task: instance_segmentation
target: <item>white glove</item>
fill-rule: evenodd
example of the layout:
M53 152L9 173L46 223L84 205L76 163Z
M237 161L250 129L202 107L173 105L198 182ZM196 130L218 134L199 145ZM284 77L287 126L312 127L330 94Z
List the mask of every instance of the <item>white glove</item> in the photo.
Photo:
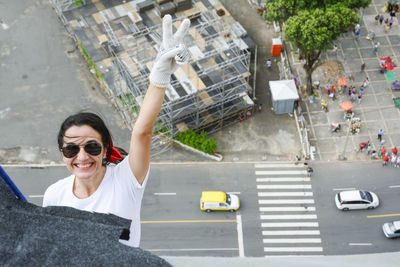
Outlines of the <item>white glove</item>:
M169 85L170 81L170 77L173 72L175 72L178 67L178 65L182 65L187 63L189 59L189 55L188 51L185 46L181 43L189 28L190 24L190 19L184 19L179 28L173 36L172 29L172 17L168 14L163 17L163 38L161 46L158 54L155 60L150 74L149 79L151 83L158 87L165 88Z

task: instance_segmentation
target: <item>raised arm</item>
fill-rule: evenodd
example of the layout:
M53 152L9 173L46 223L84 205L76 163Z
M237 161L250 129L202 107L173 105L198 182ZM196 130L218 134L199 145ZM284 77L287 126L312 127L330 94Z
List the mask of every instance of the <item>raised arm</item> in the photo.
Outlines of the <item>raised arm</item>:
M141 107L139 115L132 132L129 154L129 163L132 171L139 183L142 184L148 171L150 160L151 143L154 125L162 105L166 88L170 83L170 75L179 67L175 59L179 60L183 58L188 59L187 54L182 57L183 53L188 53L183 44L181 43L190 25L190 21L187 19L184 20L175 34L173 36L172 25L172 19L170 15L165 15L163 19L163 40L158 54L155 60L149 77L150 83L143 101ZM177 56L179 54L181 57Z

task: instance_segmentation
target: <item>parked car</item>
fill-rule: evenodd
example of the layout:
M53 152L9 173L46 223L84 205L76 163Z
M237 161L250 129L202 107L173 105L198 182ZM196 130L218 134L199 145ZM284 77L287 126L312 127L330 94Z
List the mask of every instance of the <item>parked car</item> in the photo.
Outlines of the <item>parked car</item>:
M391 222L388 222L383 224L382 228L384 233L386 237L391 239L395 238L400 237L400 221L395 221Z
M375 208L379 205L379 201L378 196L374 193L369 191L361 190L353 190L349 191L343 191L336 194L335 198L335 202L338 209L345 211L355 209L371 209Z
M238 210L240 206L240 202L238 196L221 191L203 191L200 200L200 209L204 211L209 212L213 210L228 210L232 212Z

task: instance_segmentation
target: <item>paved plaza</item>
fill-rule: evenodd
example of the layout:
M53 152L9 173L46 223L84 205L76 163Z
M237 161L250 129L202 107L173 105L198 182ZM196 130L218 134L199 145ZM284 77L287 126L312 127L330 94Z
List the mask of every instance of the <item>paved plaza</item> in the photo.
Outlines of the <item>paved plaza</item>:
M378 13L384 14L385 18L389 18L389 14L381 11L386 1L373 0L369 8L362 10L361 30L360 36L357 41L352 31L342 35L337 42L337 50L331 50L322 56L324 63L331 62L338 67L334 70L328 68L324 64L313 73L313 81L320 81L319 95L313 104L303 96L302 107L305 118L309 124L310 144L315 147L315 160L337 160L339 155L344 154L348 160L368 160L369 157L366 152L358 152L359 143L369 140L372 144L372 149L378 150L381 144L377 138L378 129L384 129L384 146L390 149L395 146L400 146L400 109L395 107L392 98L400 96L400 91L392 91L391 82L380 71L379 59L383 57L390 57L397 66L393 71L398 81L400 77L400 27L397 17L392 27L386 34L383 24L375 24L375 17ZM342 95L336 94L337 98L333 101L329 99L323 89L325 85L331 85L337 82L338 77L346 77L350 86L354 85L358 91L364 80L368 77L370 82L359 104L357 100L353 102L354 108L354 116L361 119L360 133L350 134L346 143L346 135L348 131L348 123L344 118L344 111L340 109L339 104L350 99L346 90ZM292 64L303 85L305 76L302 67L303 62L298 60L298 56L294 53L291 57ZM381 43L376 54L373 50L374 42L366 38L369 31L374 31L376 35L375 42ZM333 133L329 129L330 123L340 123L342 127L341 131ZM321 109L321 99L328 103L328 113ZM365 62L365 70L361 73L361 66ZM350 76L354 76L354 81L350 80Z

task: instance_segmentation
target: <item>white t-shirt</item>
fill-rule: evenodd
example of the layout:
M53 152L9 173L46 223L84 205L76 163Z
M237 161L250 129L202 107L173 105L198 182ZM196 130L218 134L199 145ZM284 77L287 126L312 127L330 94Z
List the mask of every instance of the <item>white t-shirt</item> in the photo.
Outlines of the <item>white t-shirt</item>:
M130 231L130 237L129 241L124 240L120 240L120 242L129 246L139 247L141 230L140 227L140 213L141 203L145 187L148 179L149 171L147 173L144 181L142 185L138 183L130 168L127 156L122 162L115 166L107 166L105 175L97 190L90 196L84 199L77 198L73 193L74 175L64 178L49 186L44 195L43 203L43 207L50 206L66 206L75 208L81 210L117 215L117 216L132 220Z

